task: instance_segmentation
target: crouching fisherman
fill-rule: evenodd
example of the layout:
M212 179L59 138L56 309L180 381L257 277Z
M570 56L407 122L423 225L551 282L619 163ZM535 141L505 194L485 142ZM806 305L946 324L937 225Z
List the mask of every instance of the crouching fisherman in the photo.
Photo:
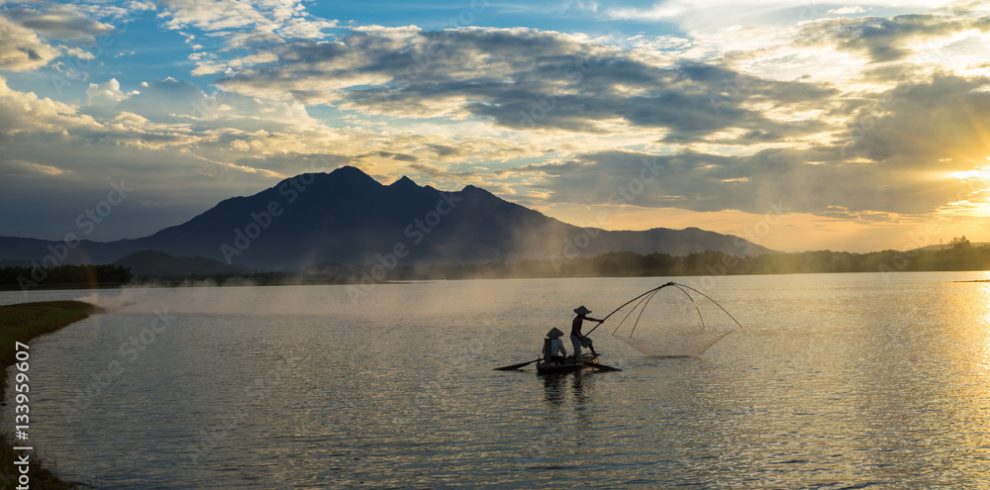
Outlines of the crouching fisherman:
M553 362L559 364L564 362L567 355L563 342L561 339L563 332L555 327L554 326L547 334L544 340L543 357L545 362Z
M604 321L587 316L592 312L583 305L574 309L575 317L572 322L572 329L570 337L574 351L575 358L578 358L582 352L582 347L588 347L591 351L592 355L596 357L598 356L589 337L583 335L582 330L583 322L586 320L596 322L600 324Z

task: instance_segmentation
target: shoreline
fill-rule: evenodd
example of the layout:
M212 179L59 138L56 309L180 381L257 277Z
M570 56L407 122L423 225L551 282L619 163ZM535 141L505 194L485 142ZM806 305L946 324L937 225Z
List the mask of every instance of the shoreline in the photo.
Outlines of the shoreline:
M25 289L18 287L0 287L0 292L16 292L21 291L27 293L34 291L48 291L71 290L81 290L79 291L90 290L122 289L128 286L127 284L102 285L98 285L60 284L54 284L50 286L41 286Z
M46 301L8 305L0 305L0 368L3 372L3 377L0 381L0 395L4 400L7 381L6 369L16 362L14 346L15 342L28 343L32 340L47 334L55 332L100 311L98 307L87 303L76 301ZM72 489L80 485L59 479L48 465L36 458L36 451L32 451L29 471L31 488L46 489ZM0 433L3 443L0 455L4 462L0 471L0 480L12 483L16 482L17 475L14 471L14 466L8 463L15 461L18 455L12 448L16 443L7 428L1 428Z
M378 282L342 282L324 281L253 283L249 281L240 281L225 283L210 279L183 280L174 282L160 281L134 282L125 284L89 285L73 285L59 284L31 288L31 291L89 291L161 288L204 287L220 287L225 288L248 287L319 286L329 285L338 286L368 286L413 284L446 281L537 279L595 279L701 277L747 277L770 276L854 274L896 274L990 272L990 270L968 269L964 270L912 270L883 272L879 271L792 272L729 274L680 274L662 275L640 274L595 274L547 275L538 274L526 275L450 277L430 277L407 279L391 279ZM976 279L974 280L956 280L951 282L962 283L973 283L990 282L990 279ZM0 287L0 292L16 292L21 288L8 288Z

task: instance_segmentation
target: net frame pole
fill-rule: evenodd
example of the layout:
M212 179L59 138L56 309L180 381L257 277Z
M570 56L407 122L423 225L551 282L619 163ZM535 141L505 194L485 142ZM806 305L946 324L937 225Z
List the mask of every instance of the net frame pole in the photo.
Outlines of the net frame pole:
M586 336L588 336L596 330L602 324L609 318L616 313L625 307L637 300L655 291L657 291L666 287L675 285L675 282L669 282L665 284L655 288L653 288L637 296L623 304L604 317L600 323L590 330Z
M685 288L698 294L712 302L734 322L738 328L742 329L743 325L719 303L708 295L690 286L672 281L646 291L624 303L604 317L600 323L590 330L586 336L590 336L599 327L612 316L630 304L638 300L642 300L630 310L616 328L614 334L621 326L624 322L644 301L648 302L653 297L645 298L648 295L654 294L667 287L676 287L686 294L691 300L701 318L703 328L707 328L697 303L692 296L681 288Z

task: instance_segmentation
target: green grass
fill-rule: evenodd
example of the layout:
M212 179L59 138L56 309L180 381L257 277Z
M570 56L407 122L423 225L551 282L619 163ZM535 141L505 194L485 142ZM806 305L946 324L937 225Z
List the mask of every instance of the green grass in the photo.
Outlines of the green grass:
M32 339L57 330L82 319L98 311L97 307L86 303L73 301L52 301L0 306L0 368L5 369L15 362L15 341L27 343ZM15 459L15 452L11 449L15 443L5 427L0 433L3 440L0 452L0 488L14 488L16 479L15 469L12 463ZM32 489L71 489L73 485L59 479L32 456L32 463L30 471ZM0 378L0 399L2 399L6 383L6 375Z

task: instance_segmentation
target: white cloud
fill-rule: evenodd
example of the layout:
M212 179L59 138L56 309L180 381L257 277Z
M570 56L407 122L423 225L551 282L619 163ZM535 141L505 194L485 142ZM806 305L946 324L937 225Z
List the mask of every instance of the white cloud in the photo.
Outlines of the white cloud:
M828 10L827 14L832 15L852 15L864 13L867 11L862 6L847 6Z
M32 29L47 38L74 41L93 41L96 37L110 33L114 30L114 26L91 18L82 11L83 7L72 4L60 4L56 5L45 5L41 8L23 8L10 10L11 17L24 27Z
M29 71L45 66L59 55L59 51L43 41L31 30L23 27L0 14L0 68L12 71Z
M248 55L227 60L224 60L213 54L201 52L191 54L188 58L196 62L196 67L192 70L191 74L195 76L200 76L219 73L231 72L235 69L239 69L278 61L278 57L275 53L262 51Z
M287 38L316 39L324 37L324 30L336 27L339 24L335 21L319 19L314 19L306 17L296 17L286 21L278 31L281 35Z
M163 2L164 11L158 15L169 18L165 26L177 30L187 26L193 26L203 30L210 31L239 28L248 26L266 21L265 17L252 6L251 2L229 2L216 0L212 1L188 0L167 0Z
M120 90L120 83L114 78L113 78L102 84L90 83L86 91L86 106L99 105L116 104L126 99L135 93L125 93Z
M518 129L555 129L601 133L633 127L654 128L655 139L670 135L689 139L730 127L753 129L758 126L779 137L792 137L806 129L809 121L788 121L788 125L776 127L746 104L771 103L797 110L799 105L815 103L832 90L800 82L771 82L755 76L748 77L712 64L662 62L659 66L646 56L633 56L629 51L603 41L553 32L522 29L471 28L429 31L407 28L363 28L331 42L296 42L277 47L278 63L235 70L217 83L225 90L269 99L296 100L307 104L331 102L346 110L405 118L441 117L461 121L473 116L494 121L500 126Z
M338 26L335 20L319 19L307 13L301 0L251 0L232 2L217 0L165 0L163 4L163 11L158 15L167 19L165 26L174 30L194 27L208 33L213 36L223 38L228 49L242 48L257 44L280 41L284 39L314 39L324 37L323 30Z
M196 67L190 72L194 76L202 76L220 73L222 73L227 69L227 65L222 62L210 60L196 60Z
M156 10L155 2L147 1L133 0L128 2L127 3L127 9L134 12L147 11L152 11Z
M0 162L0 173L5 174L25 172L32 174L36 174L48 176L59 176L67 173L66 171L56 166L23 160L14 159L8 161Z
M73 47L61 46L61 50L67 55L73 57L84 60L91 61L95 59L95 56L91 53L83 49L77 47Z
M710 33L734 26L779 26L821 18L827 15L827 4L810 0L797 2L785 0L664 0L643 8L629 7L615 7L604 10L604 15L609 18L620 20L637 20L673 22L692 33ZM863 0L857 3L861 7L878 7L896 9L932 9L952 4L955 0Z
M666 20L675 18L684 14L690 6L689 2L678 1L669 1L655 4L646 8L616 8L607 10L607 16L614 19L623 20Z
M68 134L72 130L95 130L101 126L90 116L79 113L76 107L47 98L40 98L33 93L16 91L10 88L3 77L0 77L0 133L10 135L35 132L42 133Z

